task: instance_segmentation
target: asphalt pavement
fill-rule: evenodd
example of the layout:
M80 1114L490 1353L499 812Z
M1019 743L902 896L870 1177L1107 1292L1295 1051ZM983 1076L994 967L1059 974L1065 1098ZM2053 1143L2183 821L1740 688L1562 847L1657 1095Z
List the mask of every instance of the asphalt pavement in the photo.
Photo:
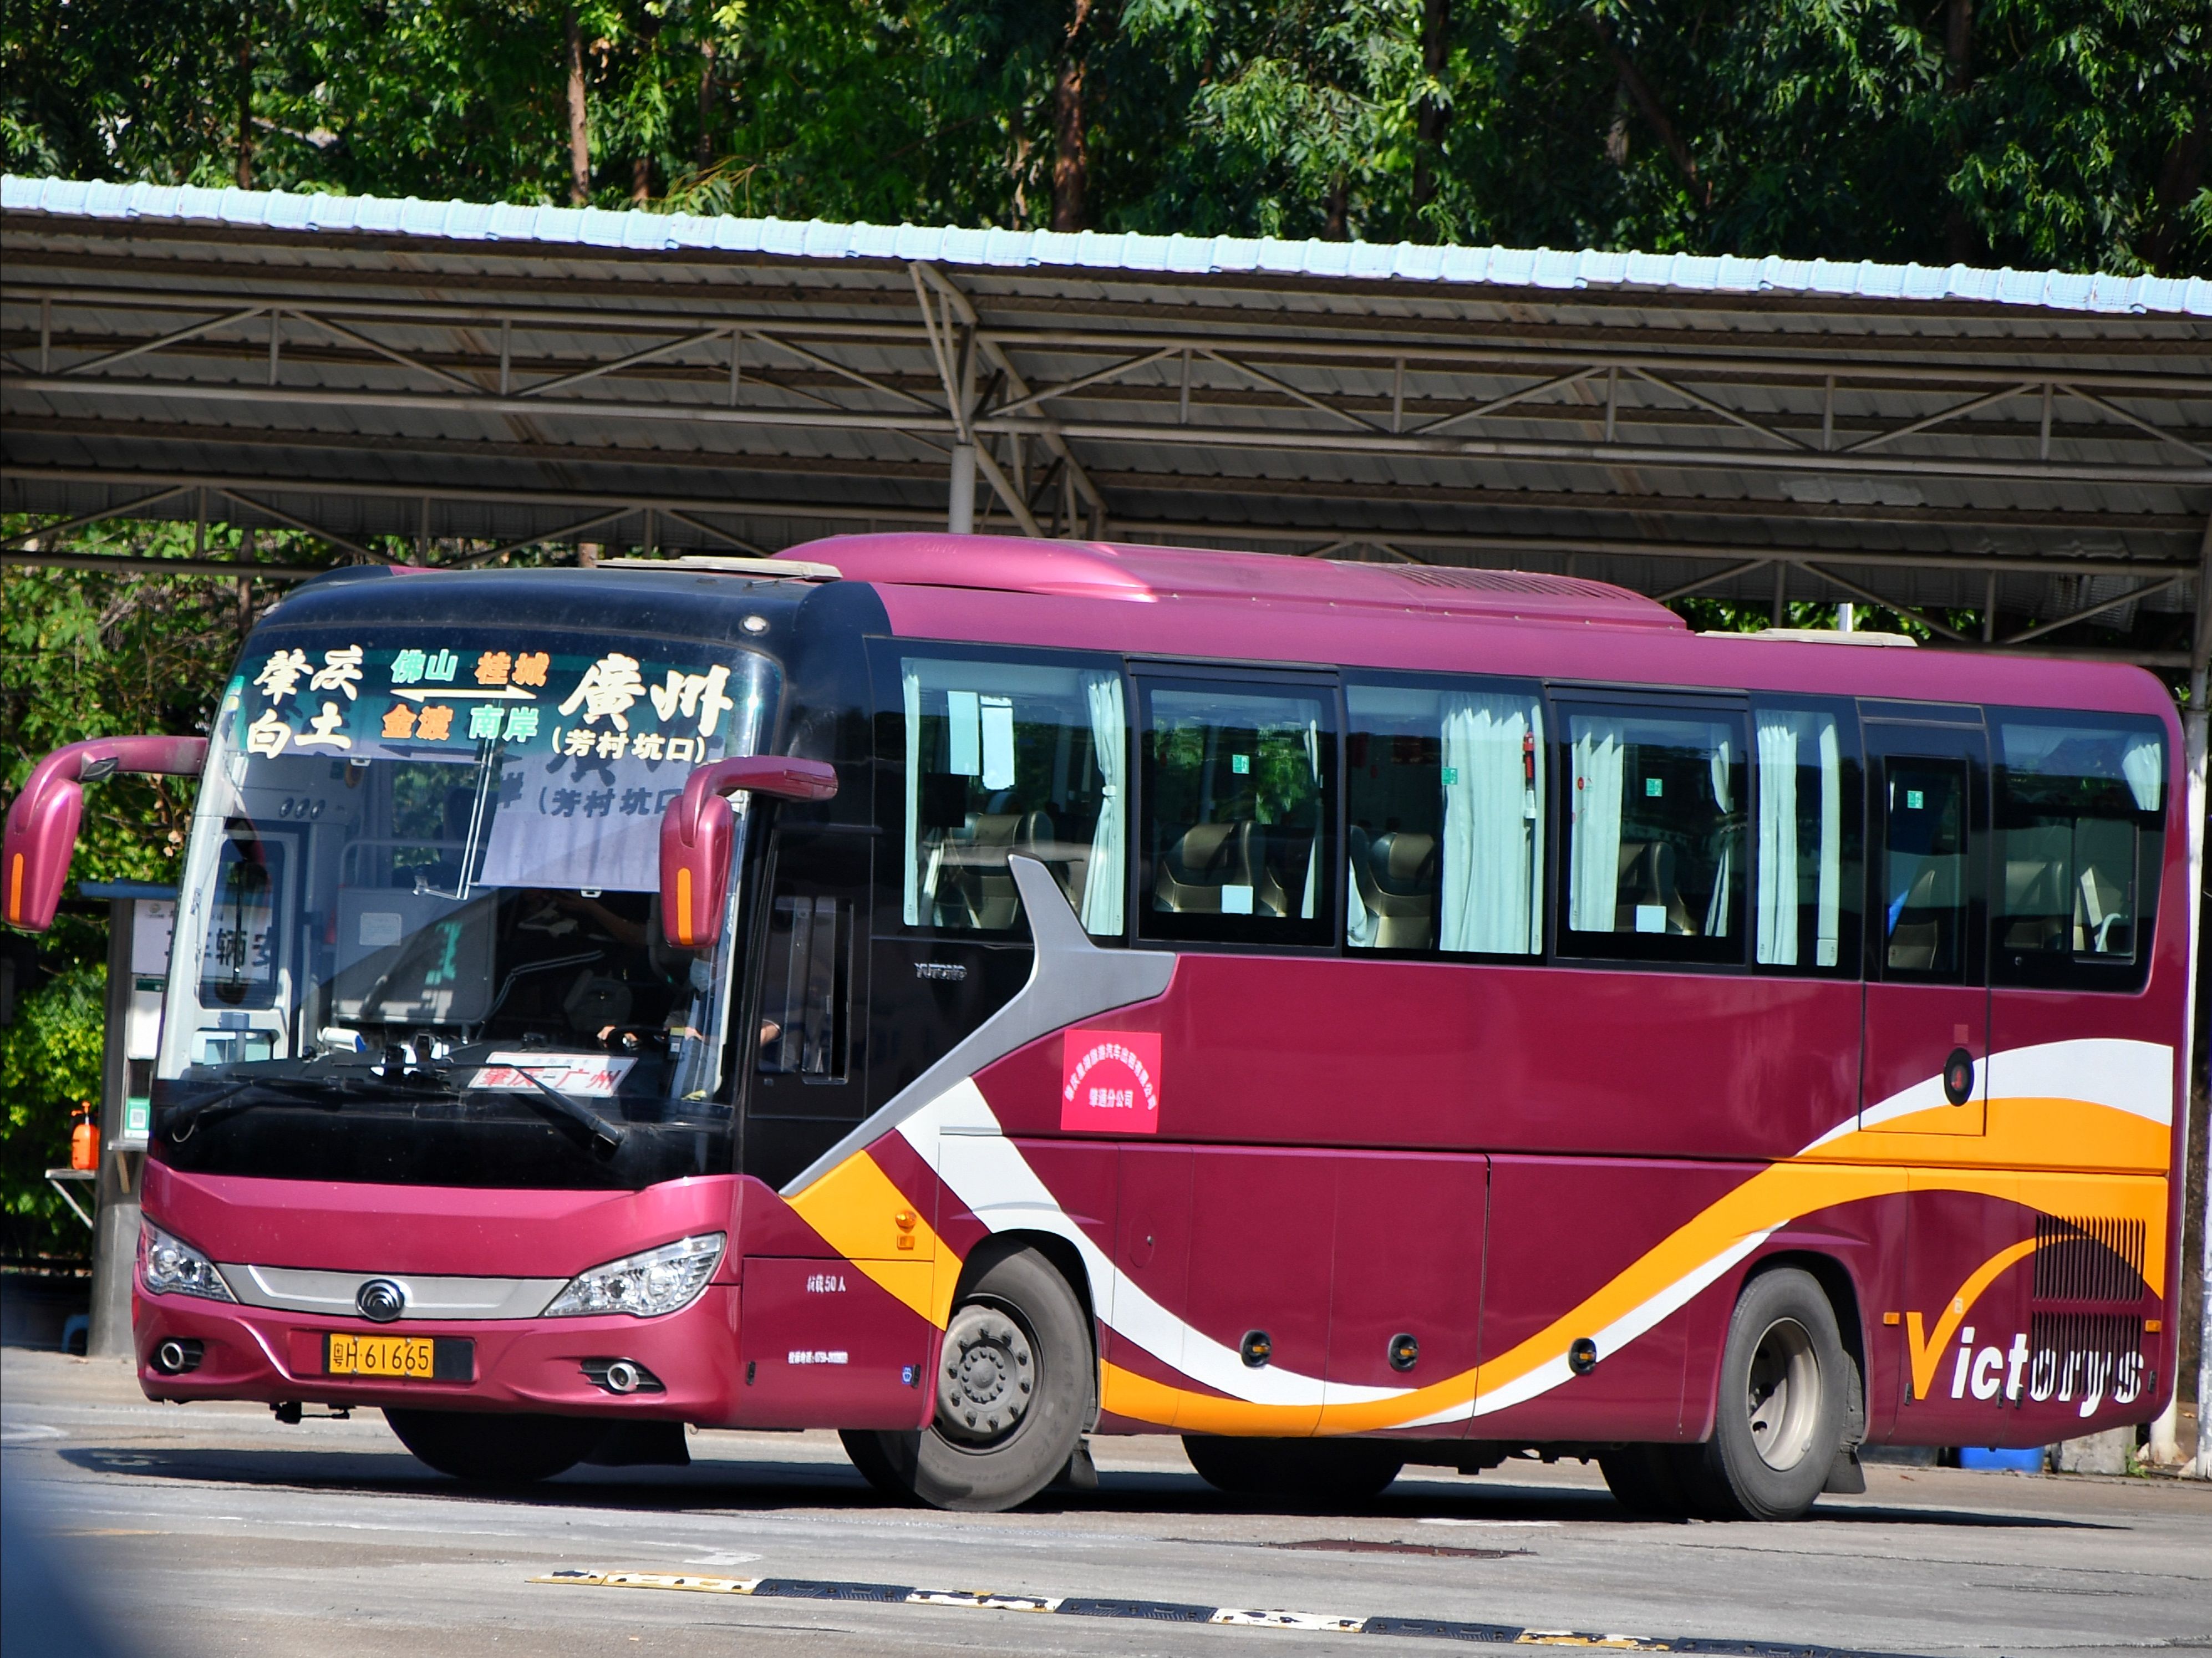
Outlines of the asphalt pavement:
M889 1505L862 1484L830 1434L695 1433L689 1469L580 1470L520 1495L472 1493L415 1463L374 1412L284 1426L258 1406L150 1404L123 1364L9 1349L0 1358L0 1473L15 1530L42 1533L53 1594L89 1596L120 1650L137 1655L343 1654L348 1658L477 1658L494 1653L849 1655L963 1651L1075 1655L1413 1655L1483 1649L1482 1642L1744 1651L1753 1642L1891 1654L2212 1652L2212 1487L2177 1482L1872 1467L1865 1497L1823 1499L1809 1520L1786 1525L1636 1522L1613 1505L1594 1467L1517 1461L1474 1478L1413 1469L1370 1505L1323 1512L1264 1511L1215 1493L1195 1478L1175 1440L1095 1439L1102 1489L1002 1515L951 1515Z

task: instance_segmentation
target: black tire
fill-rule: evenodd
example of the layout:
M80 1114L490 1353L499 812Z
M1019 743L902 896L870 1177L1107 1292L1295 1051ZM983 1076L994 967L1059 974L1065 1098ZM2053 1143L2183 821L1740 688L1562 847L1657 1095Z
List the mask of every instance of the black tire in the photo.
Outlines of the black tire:
M1688 1518L1695 1505L1682 1480L1683 1450L1700 1451L1701 1448L1662 1444L1627 1444L1601 1454L1597 1461L1611 1494L1630 1513L1642 1518L1665 1521L1680 1521Z
M871 1484L935 1508L957 1511L998 1513L1030 1500L1053 1483L1067 1466L1088 1424L1096 1384L1096 1363L1089 1322L1066 1278L1034 1249L1015 1248L984 1266L955 1308L937 1374L938 1409L931 1427L921 1431L846 1435L848 1454ZM854 1441L866 1439L873 1444L855 1453Z
M878 1493L899 1503L912 1504L915 1499L912 1490L901 1475L884 1441L911 1436L888 1435L879 1430L840 1430L839 1438L854 1467Z
M1854 1370L1846 1358L1832 1309L1818 1280L1800 1269L1783 1267L1760 1274L1744 1285L1730 1321L1720 1371L1713 1436L1686 1459L1684 1484L1696 1511L1711 1518L1776 1521L1801 1517L1822 1491L1842 1440Z
M1386 1442L1356 1440L1285 1440L1186 1435L1182 1443L1194 1468L1206 1483L1226 1493L1267 1502L1322 1507L1355 1506L1371 1501L1388 1487L1403 1467L1403 1456Z
M387 1407L384 1412L387 1424L410 1452L434 1470L464 1481L492 1485L522 1485L553 1477L586 1458L607 1434L610 1424L605 1420L555 1416L442 1412Z

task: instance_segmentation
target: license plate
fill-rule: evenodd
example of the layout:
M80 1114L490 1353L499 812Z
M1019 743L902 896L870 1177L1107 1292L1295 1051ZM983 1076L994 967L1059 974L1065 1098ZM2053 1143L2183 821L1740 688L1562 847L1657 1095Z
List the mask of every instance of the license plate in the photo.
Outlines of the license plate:
M325 1370L327 1375L408 1381L471 1381L473 1369L472 1342L420 1337L331 1333L325 1335Z

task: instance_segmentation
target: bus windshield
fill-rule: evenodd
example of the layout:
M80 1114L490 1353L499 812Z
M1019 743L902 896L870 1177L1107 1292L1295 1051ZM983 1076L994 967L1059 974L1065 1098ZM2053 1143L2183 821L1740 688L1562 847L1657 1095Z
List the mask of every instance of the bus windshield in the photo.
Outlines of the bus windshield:
M187 853L154 1096L157 1156L204 1172L461 1186L629 1186L729 1169L732 1108L721 1096L732 926L713 955L665 944L657 890L662 812L697 764L754 750L773 704L776 665L763 653L684 641L625 640L523 628L265 632L251 645L221 703Z

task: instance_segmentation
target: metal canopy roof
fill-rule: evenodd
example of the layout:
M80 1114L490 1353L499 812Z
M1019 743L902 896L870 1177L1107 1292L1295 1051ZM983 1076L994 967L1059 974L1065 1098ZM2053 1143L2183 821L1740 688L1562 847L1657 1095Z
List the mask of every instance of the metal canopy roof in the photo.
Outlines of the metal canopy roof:
M310 528L345 550L377 533L472 538L477 558L541 539L757 552L838 531L945 525L951 475L973 448L978 528L1533 570L1611 581L1649 594L1838 599L1990 611L1990 643L2121 653L2158 666L2186 665L2189 613L2212 546L2212 282L1863 264L857 226L12 179L0 181L0 410L6 416L0 506L63 517L136 513ZM2132 631L2122 647L2080 620Z

